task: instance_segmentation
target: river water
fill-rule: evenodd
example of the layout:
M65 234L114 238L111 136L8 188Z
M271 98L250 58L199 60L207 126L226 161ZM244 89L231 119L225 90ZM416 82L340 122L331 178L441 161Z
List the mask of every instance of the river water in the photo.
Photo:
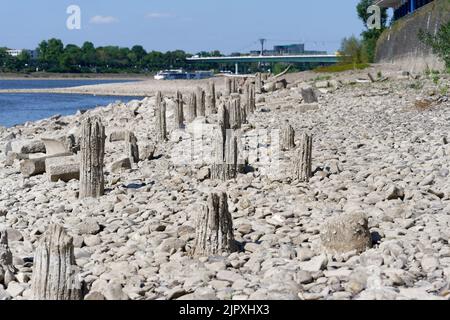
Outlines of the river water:
M47 118L58 114L63 115L68 115L75 114L78 110L94 108L98 106L104 106L116 101L126 102L139 98L128 96L101 96L70 94L29 93L28 93L0 93L0 126L10 127L18 124L22 124L28 121L34 121ZM127 82L123 80L0 80L0 89L30 89L53 88L62 88L109 83Z

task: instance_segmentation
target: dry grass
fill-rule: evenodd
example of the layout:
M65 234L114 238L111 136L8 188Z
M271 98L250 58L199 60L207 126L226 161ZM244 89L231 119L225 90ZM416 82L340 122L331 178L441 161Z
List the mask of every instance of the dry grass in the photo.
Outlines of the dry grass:
M433 101L432 101L428 99L424 99L420 100L416 100L414 104L416 108L420 111L425 111L433 107Z

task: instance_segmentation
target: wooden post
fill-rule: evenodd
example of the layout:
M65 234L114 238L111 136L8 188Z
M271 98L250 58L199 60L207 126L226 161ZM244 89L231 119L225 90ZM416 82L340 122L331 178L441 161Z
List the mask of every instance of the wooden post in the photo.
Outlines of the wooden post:
M236 78L232 78L232 82L231 93L239 93L239 88L238 79Z
M7 286L10 282L15 280L15 274L17 271L13 264L13 256L8 243L8 234L6 228L0 226L0 284Z
M184 126L184 115L183 111L184 105L183 98L181 92L177 91L176 98L176 103L174 115L175 129L182 129Z
M239 158L238 139L238 130L227 130L226 134L225 143L224 175L223 179L226 180L233 179L237 177L238 172L242 172L242 169L240 165L238 165Z
M250 89L249 86L250 86L248 82L247 81L244 85L243 90L243 96L241 106L242 104L242 109L244 110L246 114L248 114L249 104L248 106L249 98L249 93Z
M206 204L202 206L201 210L196 217L195 226L196 224L196 236L192 256L199 257L218 256L224 253L231 253L237 251L238 248L234 238L233 229L233 222L232 217L228 209L227 195L224 191L220 193L212 193L208 195L207 202Z
M256 102L255 89L255 85L251 84L249 87L250 92L249 93L249 102L250 106L249 109L251 113L254 113L256 109Z
M229 118L230 128L234 130L239 129L241 128L242 124L246 122L246 116L243 109L241 107L240 99L238 95L237 97L233 97L229 99L227 105L227 109L229 116Z
M187 122L191 122L194 121L197 116L196 99L196 95L195 93L191 93L189 100L187 116Z
M236 132L238 130L225 129L224 123L219 120L219 127L215 134L214 141L214 149L215 155L213 164L211 166L211 179L216 179L224 181L236 178L237 174L239 171L238 162L239 158L238 145ZM227 115L225 110L222 119L226 119Z
M158 141L161 142L167 141L167 137L166 116L166 105L164 100L163 100L161 92L158 92L156 102L157 100L156 109L156 116L158 132Z
M302 182L308 182L311 176L312 168L312 136L305 133L303 133L300 140L300 144L296 152L296 156L294 159L293 167L294 169L294 179L297 179Z
M261 94L262 92L263 85L262 81L262 77L261 73L257 73L255 77L255 91L257 94Z
M105 129L99 117L90 117L83 122L81 130L81 138L80 147L81 151L80 164L80 183L79 198L81 199L90 197L97 198L104 194L104 174L103 170L104 166L105 140Z
M219 109L219 123L218 128L213 139L214 151L214 159L210 171L211 175L211 179L216 180L216 179L221 180L228 180L224 176L224 168L225 152L226 128L227 114L226 109L222 105Z
M81 286L78 277L78 271L75 262L73 240L66 232L63 227L56 225L51 225L40 240L35 252L31 288L33 299L38 300L82 300Z
M211 81L208 85L209 90L206 98L206 111L207 115L213 114L217 113L216 106L216 96L215 83Z
M225 96L229 96L232 92L232 81L230 77L225 77Z
M219 106L218 113L218 123L220 128L222 128L222 132L225 136L225 133L227 129L230 129L230 122L228 110L224 103Z
M139 150L137 142L137 138L135 137L134 133L130 131L126 131L125 136L125 143L126 147L125 147L127 155L129 156L131 164L132 163L138 163L139 161Z
M254 85L252 84L247 83L245 87L244 94L244 103L243 108L245 112L246 118L251 114L253 114L256 108L255 101L255 92Z
M280 140L281 150L286 151L293 149L295 146L295 132L292 126L290 125L288 120L286 120L284 125L280 133Z
M204 90L200 87L197 87L196 92L196 96L197 112L196 110L197 116L203 117L204 115L205 117L205 94Z

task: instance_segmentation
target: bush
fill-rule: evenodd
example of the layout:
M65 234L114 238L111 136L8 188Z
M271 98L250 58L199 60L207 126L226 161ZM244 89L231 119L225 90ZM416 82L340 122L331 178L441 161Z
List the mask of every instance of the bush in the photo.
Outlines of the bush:
M432 35L431 33L420 30L418 36L421 41L428 46L432 48L433 52L434 53L444 60L448 71L450 68L450 22L446 23L448 24L443 24L440 28L436 35Z
M352 37L342 39L340 52L341 56L341 60L340 58L342 64L353 64L355 65L367 62L367 57L363 49L363 45L361 41L354 36L350 36Z

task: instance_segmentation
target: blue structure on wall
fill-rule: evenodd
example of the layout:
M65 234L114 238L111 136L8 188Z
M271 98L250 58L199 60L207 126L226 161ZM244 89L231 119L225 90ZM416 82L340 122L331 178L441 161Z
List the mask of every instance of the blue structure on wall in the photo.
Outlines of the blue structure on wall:
M434 0L400 0L395 4L394 9L394 20L397 20L411 13L412 13L423 6L433 1ZM385 1L380 1L380 5L383 5Z

